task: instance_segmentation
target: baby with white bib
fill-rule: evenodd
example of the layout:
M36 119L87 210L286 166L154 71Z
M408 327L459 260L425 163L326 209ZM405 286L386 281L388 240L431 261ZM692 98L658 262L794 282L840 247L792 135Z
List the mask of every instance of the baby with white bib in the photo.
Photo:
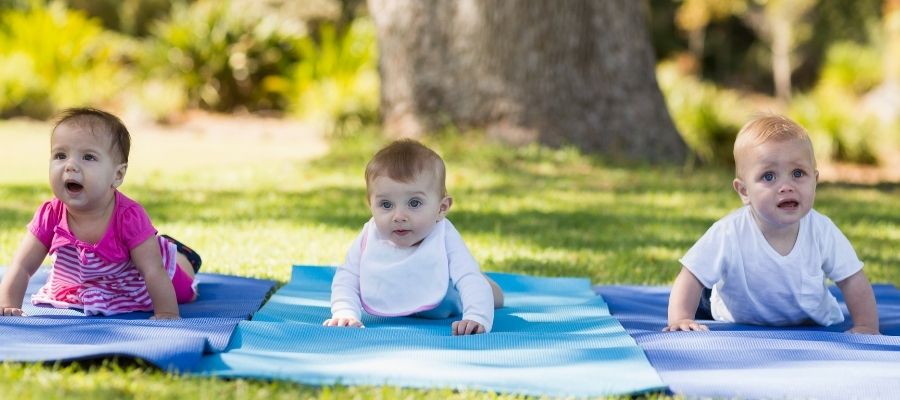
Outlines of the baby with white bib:
M366 167L367 199L372 215L349 249L344 264L338 268L332 283L332 317L324 322L324 326L362 327L361 309L374 316L391 317L408 316L439 319L461 314L462 319L452 323L452 335L466 335L490 332L493 324L494 308L502 306L503 294L499 287L481 272L478 264L465 245L459 233L446 216L453 202L445 187L445 167L442 159L434 151L415 141L406 139L393 142L378 152Z

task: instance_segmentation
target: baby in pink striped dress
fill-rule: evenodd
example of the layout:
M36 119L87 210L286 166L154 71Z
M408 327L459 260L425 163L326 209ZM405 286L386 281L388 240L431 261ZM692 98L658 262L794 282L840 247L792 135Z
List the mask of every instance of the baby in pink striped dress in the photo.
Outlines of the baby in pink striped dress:
M64 111L52 131L49 180L55 198L43 203L36 212L6 274L0 284L0 308L4 316L23 316L22 305L29 278L34 274L49 253L53 258L53 265L46 284L31 298L32 304L81 309L88 315L111 315L135 311L153 311L152 319L179 319L178 304L193 301L197 295L194 276L201 263L199 256L191 249L165 235L159 236L144 208L117 190L125 177L130 146L130 136L124 124L114 115L95 109L77 108Z

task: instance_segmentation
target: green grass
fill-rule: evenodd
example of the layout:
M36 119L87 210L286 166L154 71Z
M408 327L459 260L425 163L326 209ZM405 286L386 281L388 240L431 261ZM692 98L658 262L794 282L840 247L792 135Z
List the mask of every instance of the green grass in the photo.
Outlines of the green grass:
M741 204L731 189L731 170L684 171L680 168L615 167L571 149L555 150L534 146L511 150L478 136L446 134L425 141L445 157L448 167L448 188L455 201L449 214L484 270L523 273L545 276L586 276L596 283L669 284L679 269L678 259L715 220ZM363 169L367 159L386 141L369 132L355 137L332 139L330 153L310 161L283 157L223 160L221 155L190 148L194 162L189 169L170 168L129 174L122 191L146 206L158 229L193 245L204 257L204 271L273 279L286 283L292 263L339 264L352 240L368 217L364 201ZM188 378L161 373L142 365L105 363L87 366L0 365L0 392L27 398L129 397L176 398L314 398L413 399L497 397L477 392L425 391L378 387L306 387L292 383ZM897 207L898 184L860 185L821 183L815 208L832 218L853 243L872 281L900 284L900 254L895 249L900 239L900 211ZM0 163L0 265L6 265L38 202L51 196L46 182L5 162ZM8 149L17 149L17 140L33 142L33 137L5 131L0 124L0 135Z

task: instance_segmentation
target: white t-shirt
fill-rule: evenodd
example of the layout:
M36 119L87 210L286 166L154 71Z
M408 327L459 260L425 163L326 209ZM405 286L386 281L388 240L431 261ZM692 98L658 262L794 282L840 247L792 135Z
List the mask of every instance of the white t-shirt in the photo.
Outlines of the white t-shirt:
M334 318L349 317L360 319L363 306L371 314L385 316L404 316L431 309L438 305L447 293L448 285L452 284L459 293L463 311L462 319L478 322L489 333L492 327L494 312L493 294L489 283L480 270L477 262L468 250L460 235L450 221L445 218L438 223L431 232L418 246L407 248L397 248L379 234L373 220L368 221L349 249L344 264L337 269L332 284L332 314Z
M837 283L862 270L862 265L850 243L830 219L813 210L801 219L796 243L788 255L782 256L767 242L754 219L749 205L735 211L713 224L680 261L706 288L712 288L711 311L714 319L722 321L773 326L799 325L811 321L826 326L842 322L844 318L836 300L826 287L826 277Z

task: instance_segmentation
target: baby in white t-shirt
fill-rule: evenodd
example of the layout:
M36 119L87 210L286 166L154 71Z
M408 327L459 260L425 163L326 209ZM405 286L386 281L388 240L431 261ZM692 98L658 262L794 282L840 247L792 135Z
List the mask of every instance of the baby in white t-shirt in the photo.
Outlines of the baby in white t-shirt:
M682 268L673 285L668 308L668 324L663 331L706 331L708 327L695 321L700 318L739 323L774 326L800 325L813 323L826 326L842 322L844 318L837 301L827 288L827 278L835 282L843 294L853 322L849 333L879 334L879 324L873 290L862 268L862 264L848 240L830 219L813 210L818 173L810 139L805 129L784 116L768 115L751 120L739 132L734 145L736 172L733 186L745 205L716 222L694 245L681 260Z
M327 326L362 327L361 309L371 315L387 317L409 316L441 319L461 314L461 319L452 323L451 328L453 336L491 332L495 307L503 305L503 295L498 285L480 272L479 265L468 250L459 233L445 216L453 203L445 188L445 167L442 159L434 151L413 140L397 140L379 151L366 167L367 199L372 215L348 251L345 262L337 270L332 283L332 317L322 323Z

